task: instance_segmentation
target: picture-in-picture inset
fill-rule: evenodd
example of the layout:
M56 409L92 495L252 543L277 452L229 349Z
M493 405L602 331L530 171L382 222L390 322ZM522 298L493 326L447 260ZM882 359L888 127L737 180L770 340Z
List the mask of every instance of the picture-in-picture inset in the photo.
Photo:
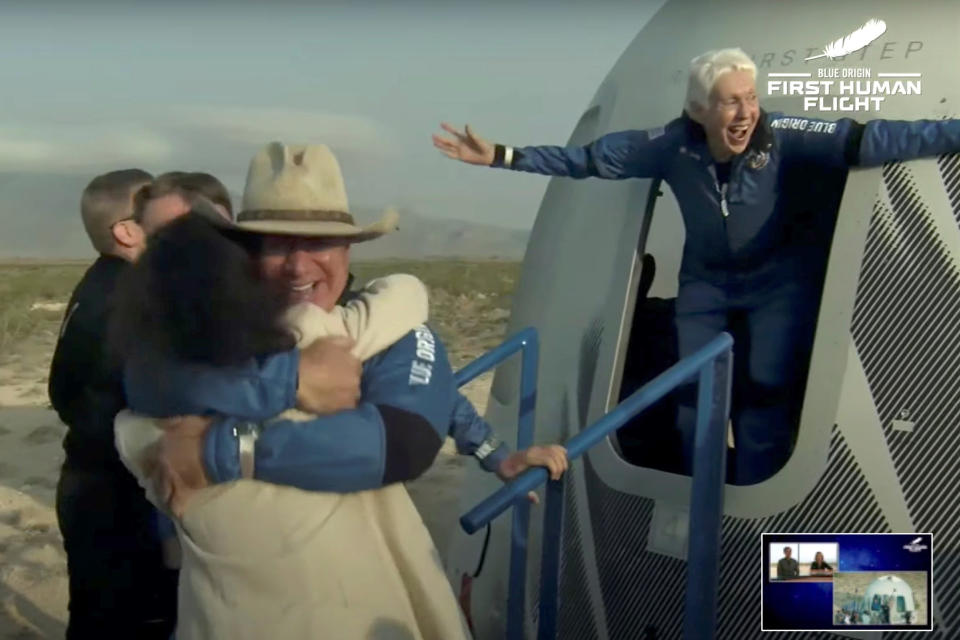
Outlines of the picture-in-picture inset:
M838 573L833 580L834 610L834 625L887 625L926 626L928 613L927 572L917 571L906 571L886 572L879 571Z

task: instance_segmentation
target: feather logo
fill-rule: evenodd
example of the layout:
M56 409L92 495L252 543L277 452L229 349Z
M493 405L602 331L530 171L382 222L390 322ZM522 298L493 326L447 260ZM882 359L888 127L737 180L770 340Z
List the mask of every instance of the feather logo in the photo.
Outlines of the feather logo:
M830 43L825 46L822 54L806 58L805 61L826 57L833 59L844 56L857 51L865 47L882 35L886 30L886 24L883 20L871 19L858 29L846 36Z

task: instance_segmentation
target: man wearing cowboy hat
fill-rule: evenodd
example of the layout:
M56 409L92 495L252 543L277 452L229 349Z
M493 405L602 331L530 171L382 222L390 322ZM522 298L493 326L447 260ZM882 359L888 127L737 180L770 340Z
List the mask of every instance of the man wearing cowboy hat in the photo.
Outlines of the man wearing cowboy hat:
M223 482L245 477L312 490L344 492L375 488L416 478L432 464L456 412L458 450L475 455L488 470L507 471L508 448L491 436L489 425L463 407L443 345L428 327L423 325L365 363L362 372L363 395L356 407L303 422L273 421L268 429L228 417L212 420L192 416L166 421L160 456L167 463L166 472L178 475L180 486L193 490L214 482ZM235 224L217 223L229 233L239 233L256 243L262 274L285 291L291 304L309 302L329 311L349 294L349 244L379 237L395 229L398 215L388 210L378 222L362 228L353 223L337 161L325 145L289 147L274 142L258 153L251 162L241 211ZM276 415L293 405L297 388L298 352L291 351L271 356L271 371L247 371L240 382L234 372L217 372L199 384L191 376L163 376L178 386L177 397L194 394L199 414L202 406L256 406L259 413ZM559 475L565 466L562 449L545 451L543 464Z

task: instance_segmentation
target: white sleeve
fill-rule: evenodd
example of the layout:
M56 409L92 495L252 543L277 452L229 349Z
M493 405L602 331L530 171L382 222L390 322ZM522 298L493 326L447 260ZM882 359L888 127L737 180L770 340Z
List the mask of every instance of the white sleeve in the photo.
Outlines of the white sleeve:
M428 295L426 287L418 278L407 274L393 274L370 281L359 296L342 307L342 316L347 334L357 342L353 352L360 360L365 360L392 345L428 319Z
M162 431L156 424L155 419L136 414L126 409L118 413L114 420L115 438L115 445L118 451L120 459L144 490L149 501L162 511L166 511L167 507L155 494L153 484L146 468L146 460L150 451L162 437Z

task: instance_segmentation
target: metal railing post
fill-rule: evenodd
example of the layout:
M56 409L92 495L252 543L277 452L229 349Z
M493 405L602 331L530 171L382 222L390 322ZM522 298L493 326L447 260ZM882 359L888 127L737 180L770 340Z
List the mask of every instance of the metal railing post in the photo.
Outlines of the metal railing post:
M721 538L726 455L726 430L729 408L732 356L729 351L701 368L699 380L689 527L684 634L685 640L713 640L716 624L716 592L719 569L719 551Z
M462 386L488 370L496 366L518 351L521 351L521 376L518 409L517 451L532 446L534 437L539 351L538 333L532 328L526 328L509 338L496 348L473 361L455 374L455 381L458 387ZM515 507L511 526L511 538L506 629L508 640L522 640L525 615L525 595L530 506L525 496L515 500Z
M507 613L507 640L522 640L523 636L525 615L525 601L530 511L530 504L524 494L515 501L511 533L511 540ZM533 443L535 423L536 387L539 352L537 337L535 331L532 336L524 339L522 348L521 379L518 415L517 451L530 447Z

